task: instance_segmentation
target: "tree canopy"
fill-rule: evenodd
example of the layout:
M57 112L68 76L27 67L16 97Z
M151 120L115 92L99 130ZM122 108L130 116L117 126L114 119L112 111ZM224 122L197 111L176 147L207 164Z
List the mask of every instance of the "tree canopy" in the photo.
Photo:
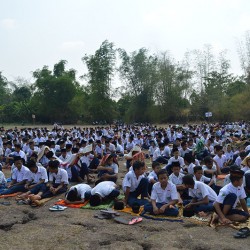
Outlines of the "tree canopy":
M204 45L203 49L190 51L186 53L182 61L176 61L168 51L153 54L145 47L132 52L128 52L122 48L118 48L111 42L105 40L93 55L84 54L81 61L86 65L87 71L79 80L76 76L76 70L67 68L67 60L59 60L52 69L45 65L40 69L34 70L32 74L33 81L29 81L19 78L11 82L0 72L0 118L2 122L32 122L32 114L36 115L37 121L42 122L82 123L97 122L111 123L115 120L126 122L182 122L204 120L206 112L213 112L213 121L229 121L241 119L249 120L250 116L249 106L250 102L250 75L249 52L250 36L248 35L245 42L240 43L239 52L243 74L235 75L230 72L230 62L227 58L227 52L223 51L218 55L214 55L212 45Z

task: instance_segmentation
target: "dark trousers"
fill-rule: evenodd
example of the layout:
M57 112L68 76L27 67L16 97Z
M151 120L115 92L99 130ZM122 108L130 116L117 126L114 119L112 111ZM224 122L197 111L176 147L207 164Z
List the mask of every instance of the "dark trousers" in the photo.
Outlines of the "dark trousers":
M33 194L38 194L40 192L44 192L46 189L46 184L44 183L40 184L39 184L34 187L28 191L32 192L30 193Z
M174 207L176 208L166 208L164 212L164 215L169 216L177 216L179 212L178 213L178 208ZM149 214L154 214L153 209L153 208L152 204L148 203L150 204L146 204L144 207L144 211L147 212L151 213ZM157 208L161 208L164 204L165 206L165 203L156 203Z
M4 191L1 192L1 195L5 195L19 192L26 192L29 190L25 189L24 185L25 187L25 184L21 184L23 185L17 185L9 188Z
M55 195L51 192L49 187L46 187L45 191L44 192L41 196L42 199L52 197L56 195L58 195L66 192L67 190L67 185L65 185L60 189L59 189L57 193ZM61 184L58 184L54 183L53 186L55 188L56 188Z
M132 206L135 202L139 204L140 206L148 203L148 200L145 200L144 197L148 197L148 179L146 178L142 178L138 186L135 191L131 192L130 193L128 197L128 201L127 202L129 206ZM141 195L141 199L136 198L140 195Z
M81 177L81 179L84 179L85 177L89 172L89 170L86 164L87 163L81 163L81 167L79 172L76 167L77 166L72 166L71 169L72 177L70 181L74 182L78 182L79 181L78 178Z
M168 161L165 157L161 156L159 156L155 161L163 164L167 164L168 162Z
M245 212L241 210L237 209L233 209L233 205L234 205L237 199L237 195L233 193L229 193L225 198L222 205L221 203L220 206L222 211L225 205L230 205L231 208L227 214L228 215L238 214L244 216L249 217L249 215Z

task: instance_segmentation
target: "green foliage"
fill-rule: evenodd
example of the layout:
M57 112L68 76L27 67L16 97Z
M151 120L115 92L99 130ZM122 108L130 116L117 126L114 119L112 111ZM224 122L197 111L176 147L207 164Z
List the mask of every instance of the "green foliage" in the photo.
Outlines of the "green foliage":
M187 52L183 62L176 62L167 51L156 55L151 53L145 48L129 53L123 49L115 49L114 44L105 40L93 55L86 55L81 59L87 67L87 72L83 78L87 82L84 86L76 80L76 71L72 69L66 70L67 61L61 60L51 69L46 66L33 72L34 83L29 83L26 79L18 78L11 82L6 79L0 71L0 122L32 122L32 114L36 114L36 120L40 122L87 123L94 121L105 121L110 123L115 120L121 120L128 123L133 122L186 122L194 120L205 120L205 112L212 112L213 116L210 121L229 121L242 119L249 120L250 116L249 106L250 102L250 79L248 55L243 54L250 48L246 43L245 50L241 50L242 62L245 72L245 76L234 76L229 72L230 64L226 57L226 51L222 51L217 58L213 53L211 45L205 45L203 49ZM113 88L114 74L119 73L122 86L118 88ZM117 51L119 55L119 67L117 63Z
M48 122L60 121L69 122L72 116L70 110L69 104L75 96L77 84L75 78L75 74L72 74L72 70L66 72L65 67L66 61L62 60L54 66L53 75L46 65L42 70L36 70L33 74L33 76L36 80L34 85L35 87L35 93L32 101L37 111L37 116L44 120Z
M89 91L88 103L88 107L91 121L98 121L102 120L111 121L116 117L114 117L115 111L113 103L110 97L111 93L111 83L114 72L116 53L113 43L109 43L106 39L101 45L100 48L96 51L94 55L85 55L82 59L88 68L88 72L85 76L88 82L87 90Z

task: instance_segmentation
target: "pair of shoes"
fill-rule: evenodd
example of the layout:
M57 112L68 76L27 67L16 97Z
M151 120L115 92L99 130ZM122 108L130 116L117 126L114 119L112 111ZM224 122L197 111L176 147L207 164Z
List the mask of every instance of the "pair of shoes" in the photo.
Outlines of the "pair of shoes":
M247 227L246 227L239 229L239 231L238 232L234 234L234 238L248 238L246 237L250 236L250 229Z
M68 208L66 206L56 205L55 205L50 208L48 209L51 211L63 211Z

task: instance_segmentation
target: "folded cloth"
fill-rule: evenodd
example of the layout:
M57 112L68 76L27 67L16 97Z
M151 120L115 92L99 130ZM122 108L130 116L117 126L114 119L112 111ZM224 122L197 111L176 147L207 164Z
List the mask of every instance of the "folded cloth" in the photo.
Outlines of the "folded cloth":
M0 195L0 199L1 198L14 197L18 195L19 194L20 194L20 192L18 193L8 194L4 195Z
M65 206L71 208L80 208L87 205L88 203L88 201L83 202L85 203L77 204L67 204L66 205L65 200L60 200L56 202L55 205L60 205Z
M152 215L145 212L144 211L141 215L140 213L140 216L145 218L148 219L160 221L178 222L184 222L183 219L182 219L179 217L172 217L161 215Z
M138 216L143 212L144 208L144 206L141 206L138 213L135 213L133 212L131 207L126 207L122 210L117 210L120 212L128 213L134 216Z
M90 206L90 204L88 203L84 206L81 207L81 209L85 209L100 210L105 209L112 208L114 204L114 201L112 200L106 200L108 201L104 201L101 205L97 206Z

